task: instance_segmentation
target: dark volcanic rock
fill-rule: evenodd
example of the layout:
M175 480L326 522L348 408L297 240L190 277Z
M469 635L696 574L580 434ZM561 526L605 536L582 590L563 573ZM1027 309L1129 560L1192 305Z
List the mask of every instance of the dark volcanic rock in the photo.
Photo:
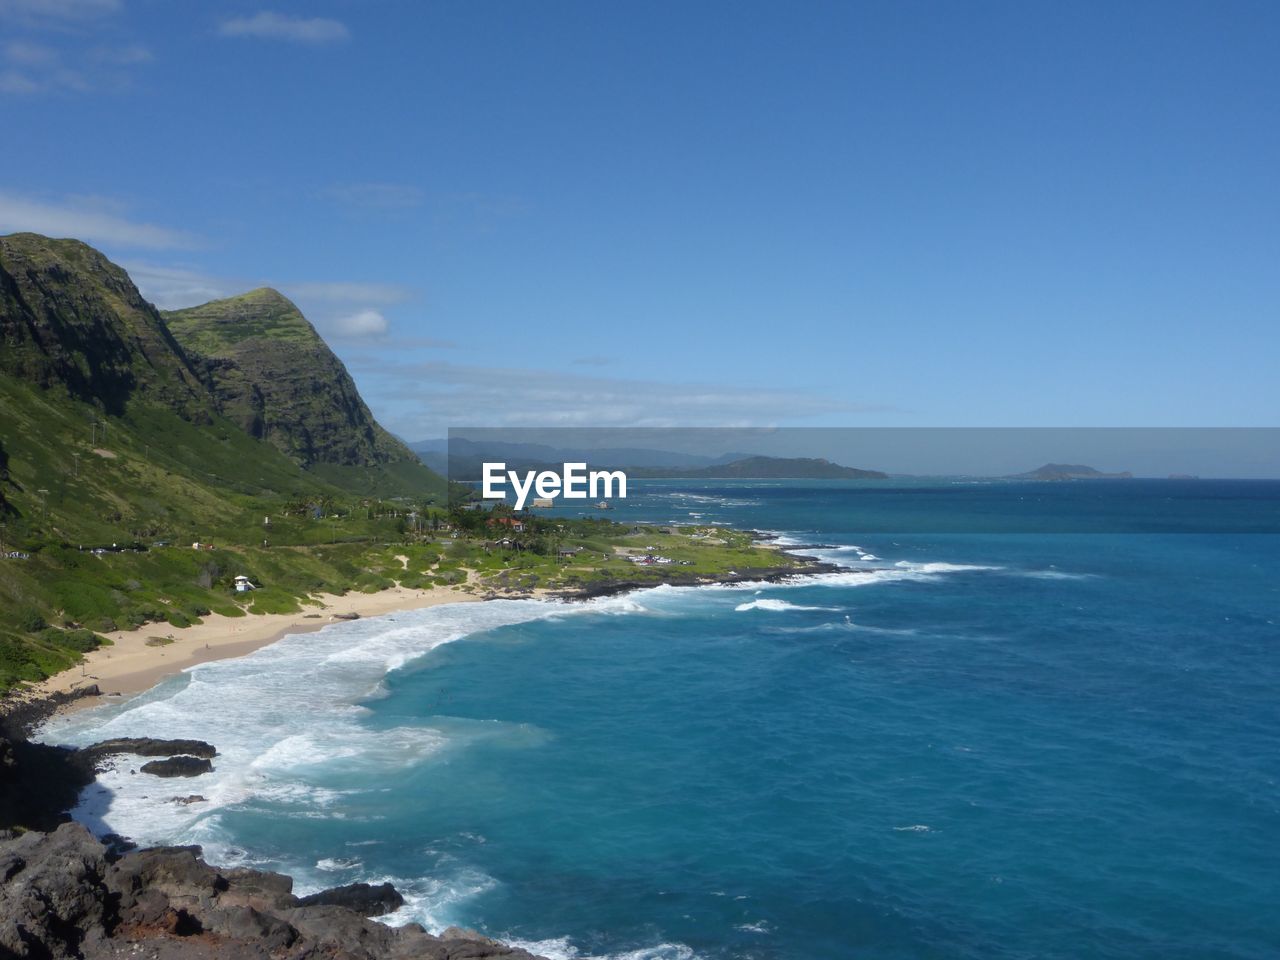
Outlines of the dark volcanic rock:
M404 898L391 883L385 883L375 886L365 883L356 883L334 888L300 898L299 906L342 906L368 917L380 916L391 912L404 905Z
M150 738L119 738L96 743L80 751L87 756L97 759L118 754L128 754L155 757L172 757L180 754L194 757L213 758L217 752L214 746L204 741L184 739L170 740Z
M489 960L538 960L525 951L514 949L470 931L451 928L437 938L415 923L393 929L342 905L309 904L293 896L290 877L246 869L220 870L202 861L200 847L151 848L123 854L113 863L105 847L78 824L65 824L50 834L33 832L0 840L0 957L101 960L142 957L152 960L312 960ZM402 902L393 888L356 885L325 893L371 910Z
M213 767L210 760L202 757L184 756L174 756L167 759L150 761L142 765L139 769L143 773L165 778L198 776L212 771Z
M81 791L93 781L94 773L91 764L82 763L75 750L29 742L19 737L12 739L6 738L0 728L0 829L15 827L30 829L53 830L68 818L64 812L75 805Z
M0 875L6 878L0 890L0 955L64 958L76 957L102 938L109 909L103 878L106 868L105 849L82 826L66 823L50 834L30 833L0 844Z

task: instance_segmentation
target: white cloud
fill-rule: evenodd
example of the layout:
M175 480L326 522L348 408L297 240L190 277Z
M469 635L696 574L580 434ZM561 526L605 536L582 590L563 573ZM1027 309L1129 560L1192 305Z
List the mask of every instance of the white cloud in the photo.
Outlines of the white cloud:
M338 318L328 325L335 335L347 338L373 338L385 336L390 326L382 313L370 307Z
M115 204L98 203L86 198L66 198L61 202L49 202L27 198L12 193L0 192L0 232L30 231L56 237L69 237L96 243L134 248L171 249L193 248L200 245L199 240L191 234L154 224L135 221L121 214Z
M350 36L346 26L339 21L326 18L295 17L270 11L262 11L252 16L233 18L222 22L219 27L219 33L224 36L239 37L244 36L284 40L317 45L345 40Z

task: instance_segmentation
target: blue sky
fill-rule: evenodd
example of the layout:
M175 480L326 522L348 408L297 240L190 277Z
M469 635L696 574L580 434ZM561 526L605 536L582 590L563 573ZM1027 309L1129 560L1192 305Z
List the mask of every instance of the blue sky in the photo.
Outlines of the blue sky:
M160 306L180 306L270 283L295 298L348 364L376 415L407 439L441 436L449 425L801 425L890 426L1273 425L1280 400L1275 373L1280 310L1280 7L1272 3L413 3L407 2L171 3L160 0L0 0L0 227L78 236L106 250Z

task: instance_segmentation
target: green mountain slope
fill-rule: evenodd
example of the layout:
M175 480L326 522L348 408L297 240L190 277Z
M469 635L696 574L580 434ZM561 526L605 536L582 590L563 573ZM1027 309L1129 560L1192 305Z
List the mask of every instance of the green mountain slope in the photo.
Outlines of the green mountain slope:
M202 355L179 344L162 316L142 298L124 271L84 243L21 234L0 238L0 689L19 679L34 679L73 662L97 630L157 620L183 621L211 609L238 612L229 598L229 577L240 572L263 576L272 586L253 596L256 609L289 604L312 589L347 589L363 575L355 558L375 544L397 539L405 513L444 498L444 484L374 422L345 371L295 309L278 295L251 294L242 300L288 304L273 315L252 311L262 325L252 336L262 357L246 368L231 358ZM283 395L298 410L310 467L244 426L244 405L229 390L225 371L235 366L245 398L262 397L264 424L270 424ZM191 551L195 541L219 546L213 553ZM143 552L115 553L114 548L138 544ZM310 382L322 399L304 396ZM289 379L287 393L272 381Z
M134 397L144 397L189 417L200 414L208 405L207 392L189 359L176 343L157 311L143 299L125 272L96 250L76 240L58 240L27 233L0 237L0 371L32 384L51 389L113 415L121 414Z

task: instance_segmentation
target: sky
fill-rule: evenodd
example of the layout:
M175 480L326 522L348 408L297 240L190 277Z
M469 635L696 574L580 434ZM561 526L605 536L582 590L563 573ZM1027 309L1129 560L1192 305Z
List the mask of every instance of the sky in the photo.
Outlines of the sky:
M127 268L147 298L168 309L271 284L294 299L344 360L379 420L408 441L443 436L450 426L1274 426L1280 405L1280 6L1272 2L750 2L543 3L354 1L173 3L162 0L0 0L0 228L84 238Z

